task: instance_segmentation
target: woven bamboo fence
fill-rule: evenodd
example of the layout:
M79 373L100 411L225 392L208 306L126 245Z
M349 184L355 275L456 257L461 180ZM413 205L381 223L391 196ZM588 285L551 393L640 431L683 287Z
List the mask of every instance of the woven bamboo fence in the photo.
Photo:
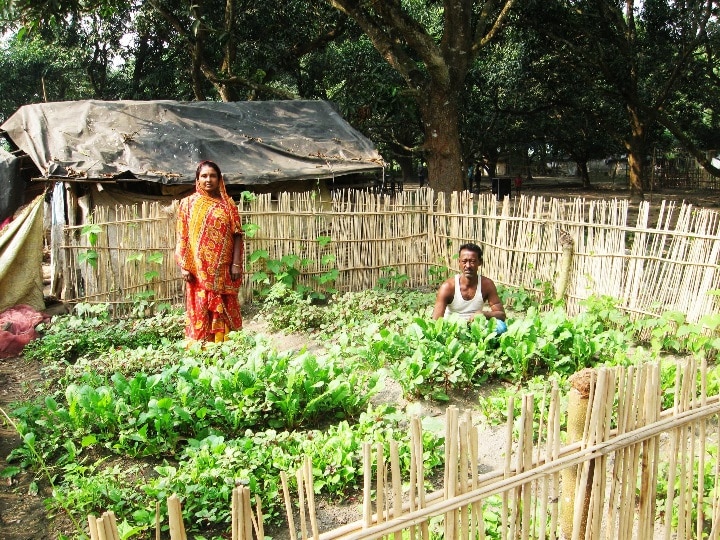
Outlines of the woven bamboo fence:
M419 539L440 538L455 540L497 538L505 540L546 539L584 540L717 539L720 535L720 463L718 458L720 395L707 395L707 365L693 360L677 363L673 405L663 411L660 381L660 366L656 363L592 370L579 379L581 409L578 441L572 441L569 411L567 433L561 434L561 398L557 383L549 383L543 395L523 394L518 417L512 399L508 404L504 466L480 475L478 454L483 441L470 411L462 413L453 405L446 410L445 465L441 488L428 491L429 472L424 470L421 421L416 415L410 420L410 465L408 477L402 477L397 440L388 445L366 443L363 447L363 473L362 518L329 531L319 530L313 487L312 464L308 456L295 473L282 471L281 478L290 539L328 540ZM254 512L248 487L236 487L231 502L232 540L264 539L263 516L258 495ZM179 501L174 495L168 499L171 540L185 540ZM289 477L295 477L294 491L289 487Z
M425 188L388 196L353 190L334 192L331 201L322 201L313 193L283 193L276 199L264 194L240 207L245 221L257 225L257 234L246 239L246 252L267 251L267 258L247 266L243 298L250 300L254 286L251 275L265 269L265 262L293 254L303 261L300 282L317 287L317 278L336 267L339 273L332 287L340 291L354 291L374 287L388 271L407 277L407 287L435 287L437 277L455 271L458 246L467 241L477 242L485 249L483 273L502 285L521 287L539 294L558 280L563 249L559 239L568 237L575 244L565 294L568 312L577 314L580 302L592 295L607 295L619 299L621 306L633 314L658 313L669 310L684 312L691 323L720 310L719 297L714 293L720 286L720 214L715 211L667 201L652 207L648 201L633 207L626 199L597 200L526 197L498 201L490 194L455 193L448 197ZM152 204L114 209L115 220L107 221L109 213L101 207L95 209L92 222L104 229L93 247L80 227L65 227L63 247L69 280L65 302L104 302L126 306L138 292L153 291L155 302L182 303L183 285L172 257L175 240L173 207ZM89 248L98 252L98 268L77 261ZM162 263L149 262L149 254L162 254Z

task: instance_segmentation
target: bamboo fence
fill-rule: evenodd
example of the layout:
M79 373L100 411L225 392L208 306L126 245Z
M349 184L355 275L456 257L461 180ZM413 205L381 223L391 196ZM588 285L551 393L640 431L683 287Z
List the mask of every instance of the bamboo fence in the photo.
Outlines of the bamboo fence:
M720 395L707 395L708 371L706 362L676 361L673 405L663 410L659 363L589 370L579 441L562 443L560 393L556 381L549 382L542 395L528 394L521 396L520 416L516 416L512 398L508 404L504 467L480 475L478 454L483 443L470 411L462 413L454 406L447 407L445 423L445 464L442 487L428 492L428 471L424 470L421 420L416 416L410 420L410 465L408 478L401 475L398 441L390 441L389 445L365 443L363 447L363 472L362 518L329 531L320 531L314 499L312 464L308 456L294 475L296 488L292 492L287 471L280 472L290 539L355 540L473 539L499 538L503 540L550 539L579 540L679 540L720 537L720 462L718 458ZM232 540L264 539L263 516L258 496L254 512L247 486L235 487L230 504ZM171 540L186 540L179 501L173 494L168 500ZM98 529L95 517L88 517L91 532ZM161 533L158 519L156 538Z
M318 198L315 193L281 193L276 199L267 194L241 204L244 222L257 225L256 235L246 238L246 254L265 250L268 260L279 260L291 254L303 261L300 282L318 288L317 279L334 268L340 272L332 287L340 291L355 291L373 287L390 272L407 277L407 287L436 287L437 278L455 272L457 250L463 242L474 241L484 248L483 274L492 277L498 284L524 288L539 295L558 281L562 255L561 237L569 237L575 245L565 292L568 313L578 313L581 301L592 295L607 295L619 300L619 306L634 314L656 314L670 310L686 313L690 322L698 322L702 316L720 311L717 292L720 282L720 219L717 211L664 201L652 207L648 201L633 207L626 199L599 200L522 197L500 201L490 194L455 193L449 196L425 188L405 191L392 196L355 190L335 191L330 201ZM64 227L62 250L66 267L64 302L103 302L126 307L143 293L153 292L155 302L182 303L183 285L173 259L175 207L155 203L115 208L114 213L101 206L93 212L93 223L103 229L93 247L80 226ZM253 274L267 269L262 259L247 265L242 298L249 301L257 284L252 281ZM97 253L97 269L80 262L81 255L91 249ZM162 254L162 263L150 262L150 254Z
M461 416L454 406L447 410L444 484L439 490L424 493L419 420L413 419L411 433L413 438L410 479L401 479L392 446L390 452L390 482L381 447L375 454L365 449L365 489L363 519L312 537L322 540L357 540L443 537L447 539L484 539L491 532L503 539L562 539L609 540L717 538L720 534L720 497L716 495L720 478L717 455L720 396L706 395L707 365L690 361L678 364L675 385L675 401L672 407L662 411L658 364L600 369L592 376L582 440L561 446L560 398L557 385L552 385L538 404L533 393L522 396L520 417L515 419L513 403L509 403L507 427L508 450L503 470L478 475L478 433L469 412ZM573 470L575 480L569 488L559 480L563 472ZM307 528L298 532L291 526L291 538L308 538ZM658 486L665 491L658 496Z

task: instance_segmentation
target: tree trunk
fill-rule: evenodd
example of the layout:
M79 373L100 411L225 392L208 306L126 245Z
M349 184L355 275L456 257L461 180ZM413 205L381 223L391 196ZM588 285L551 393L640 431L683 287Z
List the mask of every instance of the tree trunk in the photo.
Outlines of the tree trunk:
M641 118L639 112L632 107L628 107L630 119L631 134L629 138L625 140L625 146L628 153L628 165L630 196L632 200L644 200L644 192L643 169L645 146L645 124Z
M448 193L463 190L463 164L459 130L459 114L457 101L444 90L438 89L429 89L427 98L421 100L420 107L425 128L424 148L428 172L428 184L433 190Z
M403 182L406 183L413 181L416 177L416 170L413 165L413 160L411 156L399 156L395 158L400 168Z
M589 176L589 173L587 165L587 161L577 161L576 164L578 169L578 173L581 179L583 184L583 188L587 189L591 187Z

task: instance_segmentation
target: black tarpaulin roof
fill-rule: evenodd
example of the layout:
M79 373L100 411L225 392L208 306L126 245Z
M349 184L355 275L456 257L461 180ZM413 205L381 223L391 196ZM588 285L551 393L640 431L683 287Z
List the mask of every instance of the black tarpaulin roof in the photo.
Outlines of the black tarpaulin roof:
M95 180L127 178L172 184L192 184L197 163L206 158L218 163L228 184L266 184L278 181L331 178L352 173L374 171L382 168L382 159L370 141L346 122L328 102L305 100L243 102L104 101L85 101L45 103L22 106L0 127L14 143L31 158L44 177L59 179L69 178Z

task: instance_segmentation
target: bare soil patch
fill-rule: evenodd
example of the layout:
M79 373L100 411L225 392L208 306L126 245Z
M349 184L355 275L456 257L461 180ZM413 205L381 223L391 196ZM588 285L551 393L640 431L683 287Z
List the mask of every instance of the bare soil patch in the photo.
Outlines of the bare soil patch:
M11 478L0 478L0 537L4 540L46 540L54 537L51 531L51 522L42 501L45 495L35 493L33 487L33 475L29 473L21 473ZM0 408L9 413L13 403L29 397L41 381L39 365L26 362L20 357L0 359ZM12 450L20 445L21 440L14 428L7 421L4 417L0 425L0 469L6 466L5 459Z

